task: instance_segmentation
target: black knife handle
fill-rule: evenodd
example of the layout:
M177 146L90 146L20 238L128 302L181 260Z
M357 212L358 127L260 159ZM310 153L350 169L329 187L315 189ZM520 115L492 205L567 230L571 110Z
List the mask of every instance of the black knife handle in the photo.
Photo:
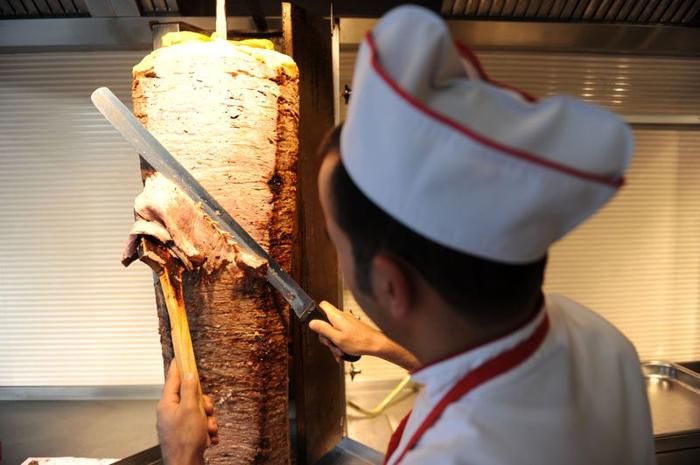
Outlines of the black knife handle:
M323 310L316 306L306 317L305 321L308 325L308 323L313 320L320 320L331 324ZM356 362L362 357L358 355L351 355L343 352L342 359L348 362Z

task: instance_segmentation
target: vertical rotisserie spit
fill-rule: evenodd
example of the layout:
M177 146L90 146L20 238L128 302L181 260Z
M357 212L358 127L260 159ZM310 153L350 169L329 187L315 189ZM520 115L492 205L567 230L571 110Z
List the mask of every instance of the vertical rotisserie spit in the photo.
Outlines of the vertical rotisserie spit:
M133 69L133 112L154 135L284 268L292 269L292 243L296 228L296 174L298 110L297 71L291 59L272 50L227 42L194 40L155 50ZM215 227L191 227L197 208L169 197L165 186L157 202L141 198L146 205L170 206L158 214L182 260L189 260L192 270L183 272L184 298L203 390L215 399L222 443L206 452L209 464L287 464L290 459L288 416L288 309L272 288L251 269L237 251L220 246L221 237ZM172 358L170 337L163 324L164 303L161 289L156 292L165 364ZM158 184L158 178L145 165L143 172L146 183ZM136 204L137 215L148 215L145 210Z

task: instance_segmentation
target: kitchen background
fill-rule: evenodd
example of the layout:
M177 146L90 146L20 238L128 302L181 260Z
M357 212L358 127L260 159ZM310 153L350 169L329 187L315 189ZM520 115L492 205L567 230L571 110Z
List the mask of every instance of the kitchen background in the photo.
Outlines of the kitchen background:
M132 220L131 202L141 189L136 155L93 107L88 96L98 86L109 86L123 102L130 102L131 69L147 51L133 50L0 53L0 267L0 400L45 399L158 398L163 377L151 273L145 266L122 267L119 259ZM637 149L623 190L605 209L551 250L545 291L565 294L596 310L620 328L635 345L642 360L687 361L700 360L700 59L696 56L623 53L617 50L546 51L535 47L525 49L505 45L476 48L490 77L524 89L537 96L565 93L605 106L621 114L634 128ZM346 369L348 399L368 408L375 406L407 373L373 357L366 357ZM349 408L350 434L379 449L407 407L412 390L406 389L393 409L369 422L357 410ZM338 52L338 106L341 117L346 108L341 89L352 86L352 69L356 55L357 35L347 32L367 29L365 20L341 19ZM357 308L346 291L344 308ZM547 43L547 26L542 26L542 45ZM0 28L0 45L6 37Z
M125 103L130 101L131 67L143 57L144 51L0 54L0 199L0 213L4 223L0 231L0 386L52 386L151 385L163 382L150 271L143 267L123 268L118 260L132 220L131 204L141 187L137 157L94 109L88 97L97 86L108 85ZM522 88L540 97L564 92L615 110L633 124L637 149L623 190L601 213L551 249L546 291L563 293L597 310L621 329L633 342L643 360L686 361L700 359L700 131L697 121L700 110L700 59L568 53L488 51L478 53L491 77ZM355 381L400 378L394 370L367 357L357 364L363 372ZM339 83L350 86L356 49L351 45L341 48ZM338 102L343 113L346 105L341 97ZM347 307L354 304L347 293Z

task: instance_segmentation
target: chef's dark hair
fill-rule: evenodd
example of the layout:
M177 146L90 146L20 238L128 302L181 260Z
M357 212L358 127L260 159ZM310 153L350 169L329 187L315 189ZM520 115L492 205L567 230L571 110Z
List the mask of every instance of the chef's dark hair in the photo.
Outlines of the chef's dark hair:
M356 273L355 279L361 291L371 294L370 272L372 259L379 253L395 258L410 274L418 272L453 308L465 310L469 319L482 324L497 323L531 310L541 296L541 289L547 257L532 263L520 265L505 264L463 253L436 243L420 235L398 222L367 198L352 181L342 162L335 166L330 179L331 210L335 221L348 237L351 245ZM340 125L327 135L319 153L324 156L332 151L340 152Z

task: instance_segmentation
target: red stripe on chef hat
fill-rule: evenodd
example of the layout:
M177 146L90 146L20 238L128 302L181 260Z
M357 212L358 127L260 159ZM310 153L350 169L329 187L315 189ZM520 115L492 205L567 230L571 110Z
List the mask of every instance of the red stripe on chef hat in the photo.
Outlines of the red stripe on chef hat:
M573 168L515 148L507 146L484 136L436 111L414 97L397 83L382 66L378 51L371 32L367 32L366 40L372 52L372 65L376 72L386 83L390 87L405 100L417 109L432 118L479 142L507 155L514 156L532 163L589 181L603 184L617 188L621 187L625 181L624 176L613 179ZM489 80L476 56L467 47L457 45L458 49L466 59L473 63L484 81L515 93L530 102L538 101L534 97L520 90Z

